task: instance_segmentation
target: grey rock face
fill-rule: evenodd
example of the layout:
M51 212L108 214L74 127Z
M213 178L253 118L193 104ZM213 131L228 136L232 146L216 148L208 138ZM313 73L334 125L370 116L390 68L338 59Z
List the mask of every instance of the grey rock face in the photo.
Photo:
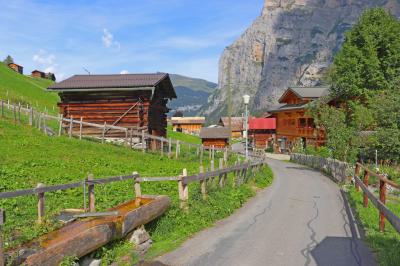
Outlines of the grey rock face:
M231 88L233 114L239 114L243 112L242 95L246 93L252 96L252 111L263 110L277 103L277 100L288 86L298 85L303 86L317 85L321 84L335 53L339 50L344 40L344 33L354 24L365 9L377 6L382 6L389 10L395 15L400 16L400 2L396 0L266 0L262 13L238 40L225 49L220 59L219 68L219 87L209 98L207 104L202 107L200 114L205 115L214 120L227 111L226 102L228 95L228 88Z

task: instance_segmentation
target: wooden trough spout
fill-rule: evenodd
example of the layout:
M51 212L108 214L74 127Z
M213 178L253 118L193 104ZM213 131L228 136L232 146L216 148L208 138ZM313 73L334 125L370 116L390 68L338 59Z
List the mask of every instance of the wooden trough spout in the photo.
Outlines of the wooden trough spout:
M49 233L24 245L20 248L11 252L10 257L18 258L11 264L36 265L48 266L57 265L66 257L71 256L75 256L79 258L92 252L111 241L125 237L134 229L149 222L163 214L167 210L171 203L170 197L165 196L142 196L139 201L135 200L129 201L108 210L111 213L116 213L117 215L111 215L96 217L89 217L72 222L57 230Z

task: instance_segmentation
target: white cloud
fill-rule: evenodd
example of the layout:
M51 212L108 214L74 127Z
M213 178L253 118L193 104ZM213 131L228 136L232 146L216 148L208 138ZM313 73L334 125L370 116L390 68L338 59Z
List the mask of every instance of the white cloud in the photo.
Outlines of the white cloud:
M107 48L113 48L113 47L117 49L118 51L120 48L120 43L114 40L114 36L113 35L108 29L104 28L103 31L102 41L104 46Z
M129 71L125 70L123 70L119 73L122 74L129 74Z
M56 62L56 56L53 54L49 53L45 50L41 49L37 53L33 55L32 59L36 68L46 73L50 72L55 74L58 81L62 80L65 78L65 74L58 71L58 65Z

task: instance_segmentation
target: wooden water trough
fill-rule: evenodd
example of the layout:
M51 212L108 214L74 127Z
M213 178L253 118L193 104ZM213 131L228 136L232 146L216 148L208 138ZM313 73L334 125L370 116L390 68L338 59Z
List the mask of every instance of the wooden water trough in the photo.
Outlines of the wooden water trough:
M71 222L59 229L30 242L17 249L10 252L9 256L17 259L11 264L36 265L48 266L57 265L66 257L71 256L75 256L79 258L92 252L111 241L123 238L136 228L147 223L163 214L167 210L171 203L169 197L165 196L142 196L142 197L122 204L108 210L110 216L92 217L82 219Z

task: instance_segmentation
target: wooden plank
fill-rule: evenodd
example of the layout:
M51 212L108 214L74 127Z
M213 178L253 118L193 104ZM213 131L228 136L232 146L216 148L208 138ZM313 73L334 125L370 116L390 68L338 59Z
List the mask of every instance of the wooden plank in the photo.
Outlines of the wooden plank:
M400 232L400 218L397 216L380 201L374 195L364 184L359 177L354 176L355 181L362 190L363 192L367 194L367 195L370 200L380 212L382 212L385 217L399 234Z
M174 176L172 177L143 177L139 178L140 182L154 182L171 181L178 181L180 177Z

